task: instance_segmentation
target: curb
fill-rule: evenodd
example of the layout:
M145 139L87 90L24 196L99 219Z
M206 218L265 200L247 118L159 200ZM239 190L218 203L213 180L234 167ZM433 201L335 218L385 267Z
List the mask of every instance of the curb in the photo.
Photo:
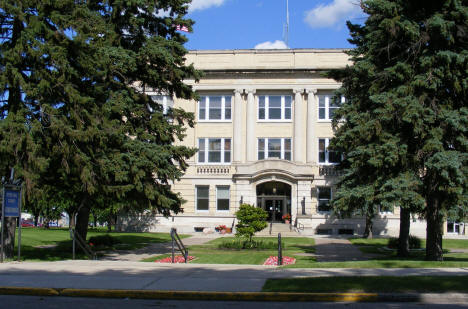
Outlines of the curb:
M421 301L420 294L389 294L367 293L287 293L265 292L216 292L194 291L172 291L150 290L129 290L107 289L67 289L20 287L0 287L0 295L15 295L48 296L83 297L100 298L121 298L144 299L201 300L234 301L251 301L294 302L385 302L389 301L408 302Z

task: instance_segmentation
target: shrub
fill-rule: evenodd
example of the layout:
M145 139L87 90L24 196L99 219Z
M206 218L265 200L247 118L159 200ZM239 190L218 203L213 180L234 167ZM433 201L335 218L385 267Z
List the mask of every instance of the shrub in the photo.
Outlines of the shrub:
M275 241L253 240L252 241L239 239L234 239L236 240L223 240L221 244L218 245L218 248L223 249L239 249L237 250L246 249L255 249L260 250L273 249L277 249L278 245ZM282 247L284 248L284 243L282 243Z
M248 237L250 243L252 240L252 236L257 232L262 230L267 227L266 220L268 216L267 212L260 208L258 208L248 204L242 204L236 214L238 220L238 224L236 226L236 236L241 237Z
M415 236L411 235L409 235L409 248L412 249L420 249L422 245L421 239ZM388 247L393 249L397 249L399 245L399 239L394 237L393 237L388 240L388 244L387 245Z
M102 235L90 237L88 242L91 246L91 244L94 246L111 246L115 244L120 243L118 241L108 234L103 234L105 235Z

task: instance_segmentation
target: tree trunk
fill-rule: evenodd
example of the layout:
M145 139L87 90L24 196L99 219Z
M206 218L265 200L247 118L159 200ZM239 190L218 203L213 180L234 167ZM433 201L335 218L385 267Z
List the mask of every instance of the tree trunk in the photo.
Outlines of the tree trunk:
M88 200L86 197L82 202L79 208L76 223L76 231L83 240L86 241L88 227L90 211L90 208L87 202Z
M426 260L435 261L443 261L442 241L443 225L443 218L440 212L440 200L436 197L432 197L427 199L427 232L426 236L427 240L426 245Z
M398 248L397 255L400 257L408 257L409 255L409 243L410 221L410 210L407 208L400 208L400 227L398 244Z
M34 215L34 226L37 227L38 226L39 216L40 215Z
M75 226L75 213L71 213L67 212L69 219L69 228L74 228Z
M4 237L4 258L8 258L12 259L14 256L14 246L15 240L16 225L17 220L16 217L5 217L5 226L3 227Z
M366 224L363 236L363 238L368 238L372 239L373 237L372 231L373 223L373 214L368 214L367 212L366 216L365 221L366 219Z

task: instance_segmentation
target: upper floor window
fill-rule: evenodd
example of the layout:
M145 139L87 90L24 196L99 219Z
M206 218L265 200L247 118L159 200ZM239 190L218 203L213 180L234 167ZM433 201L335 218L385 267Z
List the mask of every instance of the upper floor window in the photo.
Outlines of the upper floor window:
M258 113L258 120L269 120L280 121L291 120L292 101L292 97L288 95L265 95L259 96Z
M286 160L291 160L291 138L258 138L258 160L275 157Z
M163 114L165 115L168 113L169 109L173 108L174 104L174 102L171 96L165 95L151 95L151 99L155 102L161 105L163 110Z
M344 103L346 98L342 97L338 97L333 95L319 95L318 98L319 98L318 111L318 119L320 120L324 120L328 121L332 120L335 112L340 106L340 104Z
M201 121L231 121L231 96L217 95L212 96L202 96L199 101L198 118Z
M331 202L332 196L332 191L330 187L318 187L317 190L318 203L318 207L317 208L319 212L327 212L331 211L330 200Z
M198 163L231 163L231 138L198 138L198 149L199 147L198 156Z
M319 140L319 147L318 152L319 156L318 160L319 164L337 164L341 162L342 157L340 152L333 151L328 149L330 139L328 138L322 138L320 139Z

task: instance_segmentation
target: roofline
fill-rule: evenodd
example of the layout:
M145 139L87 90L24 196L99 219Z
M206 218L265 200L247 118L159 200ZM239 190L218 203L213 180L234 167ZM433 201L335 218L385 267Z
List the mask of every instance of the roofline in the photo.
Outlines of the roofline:
M297 49L231 49L209 50L189 50L189 54L256 54L279 53L312 53L310 52L317 53L342 53L353 49L349 48L322 48L324 49L318 48L299 48Z

